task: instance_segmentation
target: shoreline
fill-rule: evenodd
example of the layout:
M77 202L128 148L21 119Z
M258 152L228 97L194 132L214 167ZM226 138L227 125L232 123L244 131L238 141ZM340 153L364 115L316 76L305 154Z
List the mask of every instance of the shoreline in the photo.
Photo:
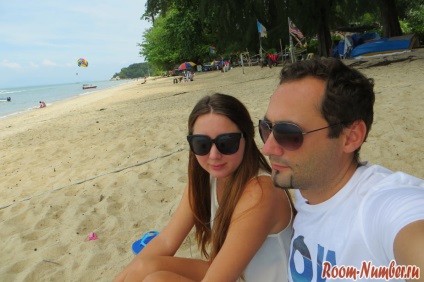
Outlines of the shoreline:
M71 93L59 98L49 99L52 94L47 94L46 99L38 99L41 100L47 100L47 106L52 106L52 105L82 96L89 95L93 93L122 85L130 82L133 80L125 80L117 81L107 80L103 81L92 82L98 84L113 83L117 84L105 85L101 85L100 88L88 90L81 90L80 83L74 83L54 84L50 85L28 86L22 87L6 88L0 91L10 90L10 92L4 92L13 99L10 103L14 104L16 97L23 98L12 94L17 93L26 92L31 89L30 95L24 93L26 101L20 100L18 103L22 105L20 108L14 107L15 109L11 112L0 113L0 119L1 121L6 119L28 113L35 109L39 109L37 101L39 101L35 98L39 95L38 92L42 89L50 89L52 88L57 89L56 92L61 92L63 87L77 86ZM31 107L27 102L31 99L35 99L33 103ZM66 91L70 91L67 88ZM32 97L35 95L36 97ZM7 104L3 106L7 106Z
M270 96L278 85L280 66L271 68L249 67L233 69L226 73L217 72L197 73L193 82L172 84L173 78L149 78L145 84L136 81L57 103L44 109L1 120L0 150L2 179L0 206L3 239L0 245L3 251L0 257L0 281L110 281L134 257L130 245L149 230L162 230L177 206L187 181L188 147L186 140L187 118L192 108L201 97L218 92L233 95L246 105L254 122L264 116ZM423 178L422 160L424 156L422 132L424 102L421 98L424 88L421 74L424 67L424 48L402 56L367 60L355 67L369 77L374 78L376 97L374 122L367 141L361 150L361 159ZM185 257L199 257L194 238L189 236L176 254ZM87 238L94 231L99 239L90 242ZM256 131L256 143L261 149L262 143ZM356 59L345 64L358 63ZM377 63L382 65L369 67Z

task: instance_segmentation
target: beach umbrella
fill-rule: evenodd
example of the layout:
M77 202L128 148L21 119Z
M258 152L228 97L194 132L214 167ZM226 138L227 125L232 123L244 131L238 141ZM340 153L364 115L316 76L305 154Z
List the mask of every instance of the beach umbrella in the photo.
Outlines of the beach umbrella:
M185 62L181 64L178 68L180 70L190 69L196 65L195 63L191 62Z

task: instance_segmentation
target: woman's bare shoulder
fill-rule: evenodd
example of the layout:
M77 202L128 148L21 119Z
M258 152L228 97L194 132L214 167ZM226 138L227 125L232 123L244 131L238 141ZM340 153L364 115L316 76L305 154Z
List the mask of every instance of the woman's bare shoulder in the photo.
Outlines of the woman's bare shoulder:
M261 215L262 217L266 217L271 220L273 227L271 233L277 233L282 230L290 224L292 216L292 207L286 190L275 187L270 176L258 176L249 181L239 201L240 208L235 209L241 212L250 210Z

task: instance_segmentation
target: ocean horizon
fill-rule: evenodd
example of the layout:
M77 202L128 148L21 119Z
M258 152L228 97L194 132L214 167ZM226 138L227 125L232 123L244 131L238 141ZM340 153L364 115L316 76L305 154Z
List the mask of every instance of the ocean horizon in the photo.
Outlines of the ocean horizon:
M47 85L30 86L20 87L0 88L0 98L4 98L11 97L11 102L0 102L0 120L27 112L39 108L39 102L44 101L48 107L55 103L79 96L85 95L126 83L130 80L107 80L105 81L81 82ZM89 89L82 89L83 84L94 85L98 87Z

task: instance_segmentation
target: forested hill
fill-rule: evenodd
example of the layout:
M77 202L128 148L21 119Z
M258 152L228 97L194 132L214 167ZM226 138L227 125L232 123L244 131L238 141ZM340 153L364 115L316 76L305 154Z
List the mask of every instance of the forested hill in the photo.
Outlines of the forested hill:
M154 70L150 67L149 67L148 63L144 62L145 63L137 63L129 65L128 67L122 68L120 72L113 75L113 78L119 77L121 79L129 79L138 78L146 76L148 76L154 72Z

